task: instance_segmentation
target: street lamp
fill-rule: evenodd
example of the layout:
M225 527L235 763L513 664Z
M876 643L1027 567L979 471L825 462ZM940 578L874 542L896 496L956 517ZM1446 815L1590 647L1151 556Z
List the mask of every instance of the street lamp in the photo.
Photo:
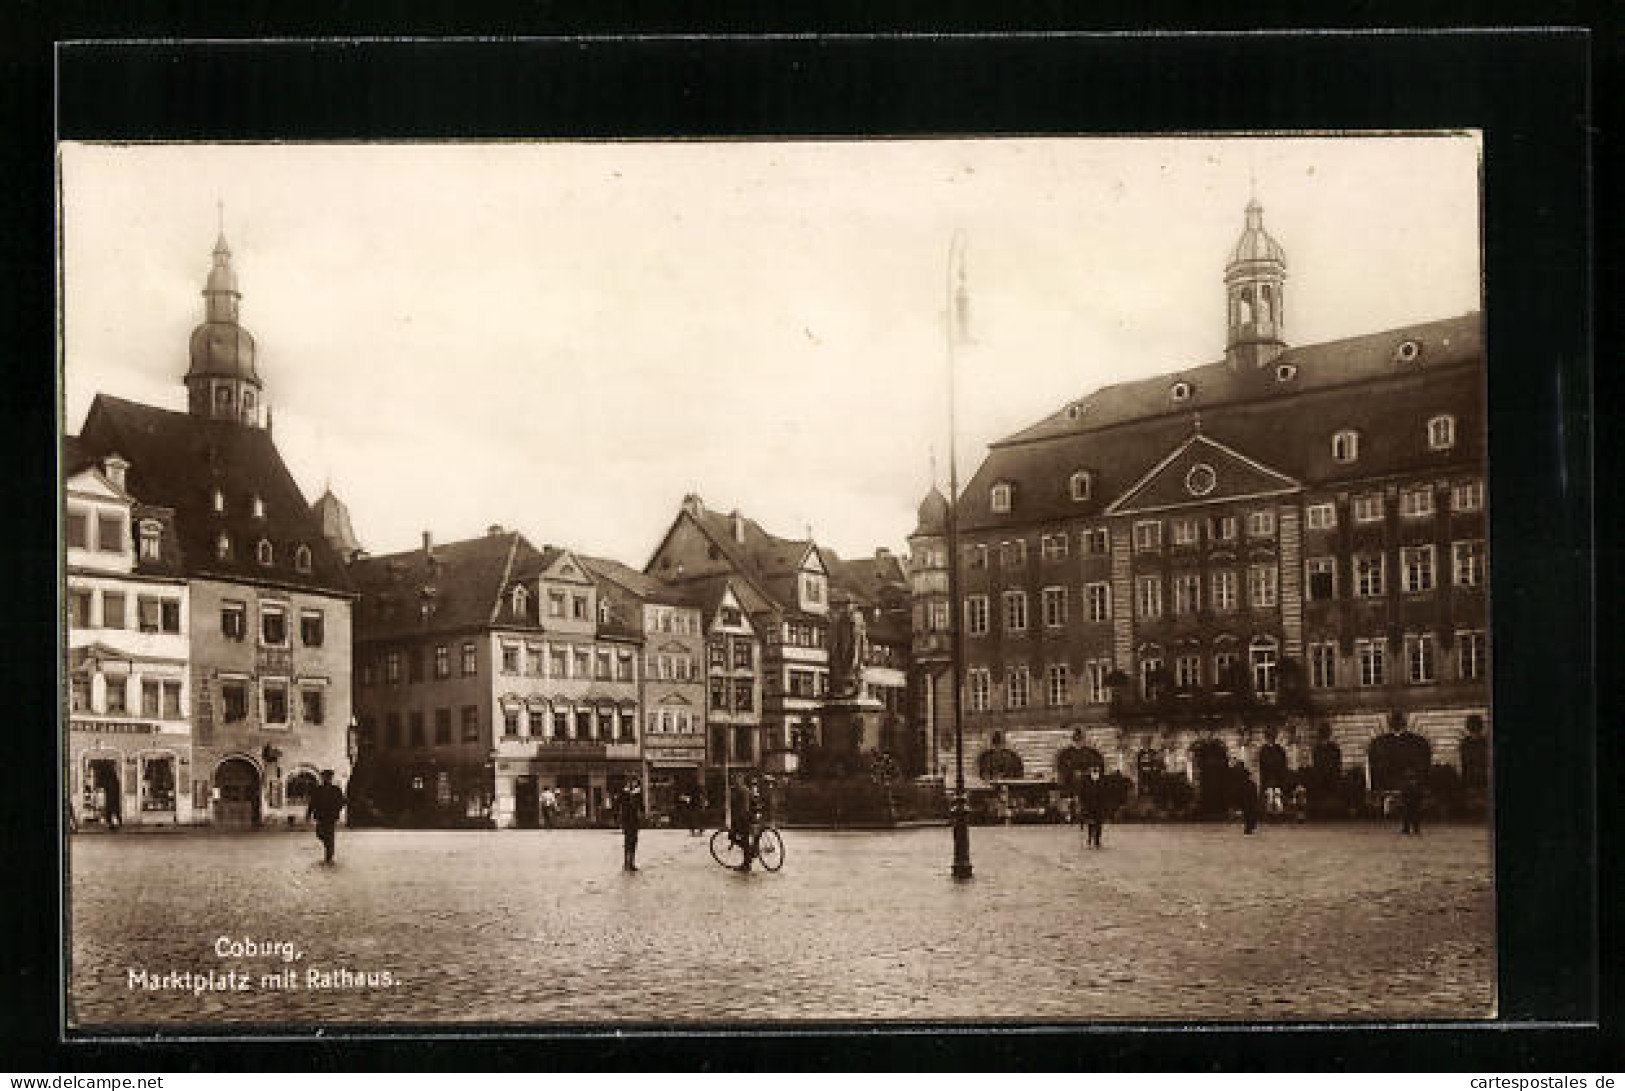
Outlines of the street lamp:
M962 230L956 230L950 245L948 268L946 330L949 426L949 492L947 512L947 539L950 607L952 712L955 735L955 787L950 809L953 844L952 877L960 881L969 880L974 875L970 856L967 800L964 774L963 685L963 610L959 587L960 553L958 543L958 517L959 487L957 474L956 383L955 348L967 332L968 304L964 280L964 260L965 238Z

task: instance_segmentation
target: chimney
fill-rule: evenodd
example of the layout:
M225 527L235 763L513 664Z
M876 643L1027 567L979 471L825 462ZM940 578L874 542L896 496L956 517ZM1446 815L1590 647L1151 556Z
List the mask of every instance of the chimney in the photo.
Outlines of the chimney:
M103 468L106 476L116 488L122 491L126 489L126 471L131 464L120 456L116 454L110 454L103 459Z
M431 531L425 529L422 533L422 549L425 555L432 554L433 548L433 540Z
M487 537L497 537L504 533L503 525L494 523L488 526L486 531Z
M878 561L883 561L891 559L891 553L888 547L880 546L875 549L875 559Z
M701 497L695 493L689 493L684 496L681 507L683 511L696 518L704 514L704 506Z
M739 511L736 509L731 511L729 516L731 524L733 538L736 543L743 544L745 540L745 534L744 521Z

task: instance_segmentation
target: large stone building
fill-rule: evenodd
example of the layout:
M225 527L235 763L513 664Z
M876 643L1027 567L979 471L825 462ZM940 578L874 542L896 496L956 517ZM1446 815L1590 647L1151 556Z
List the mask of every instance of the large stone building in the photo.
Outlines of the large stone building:
M347 780L349 767L351 600L346 572L274 445L252 336L238 321L240 295L229 249L221 237L205 287L206 319L191 335L187 412L176 412L98 394L89 411L77 443L85 458L127 462L122 490L137 504L166 513L155 521L173 518L175 551L165 562L184 577L189 677L178 698L191 719L191 774L176 773L176 794L191 788L193 816L224 824L249 824L302 815L306 794L327 767Z
M87 458L75 436L64 444L67 637L69 701L66 783L71 814L80 827L190 823L193 819L189 660L188 595L170 510L135 502L126 490L129 463L115 452L97 461Z
M1096 762L1130 777L1143 793L1177 773L1192 785L1198 810L1223 808L1223 766L1242 758L1267 794L1314 770L1334 778L1358 772L1373 792L1392 791L1410 771L1436 763L1456 768L1469 783L1485 782L1488 729L1484 357L1477 313L1315 345L1288 347L1285 318L1286 259L1254 201L1223 273L1228 332L1222 360L1097 390L994 445L959 500L967 769L974 785L1051 783ZM916 655L942 659L944 511L928 498L915 537ZM951 734L938 730L937 768L952 776Z
M554 788L565 821L597 822L626 778L640 774L639 701L641 629L608 617L600 608L598 584L580 559L564 548L532 546L522 535L494 525L483 538L438 545L425 533L422 549L358 560L351 567L360 597L356 637L357 704L365 771L357 790L366 806L383 818L417 824L487 823L506 828L539 825L541 791Z

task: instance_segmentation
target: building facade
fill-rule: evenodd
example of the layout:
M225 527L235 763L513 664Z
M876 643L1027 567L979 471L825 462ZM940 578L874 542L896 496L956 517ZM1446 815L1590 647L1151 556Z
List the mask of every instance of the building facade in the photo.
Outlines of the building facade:
M190 823L193 819L188 587L180 569L171 511L135 503L126 490L127 462L115 453L96 463L83 457L77 439L69 437L65 450L66 489L65 512L68 711L67 784L69 813L78 827Z
M493 526L484 537L437 547L426 533L422 550L356 560L351 573L361 596L356 649L358 718L365 761L368 804L381 820L424 825L471 823L508 828L542 824L541 792L554 789L561 820L582 823L602 821L625 779L641 774L639 689L641 633L621 629L601 611L597 583L574 553L555 547L534 548L521 535Z
M643 663L639 701L643 714L642 758L646 770L644 804L653 814L671 815L678 795L693 797L699 792L706 765L707 720L706 639L702 610L687 594L615 561L584 556L583 561L598 583L602 633L616 628L642 649Z
M252 825L302 818L306 796L322 769L333 769L342 783L349 775L351 600L346 573L275 447L255 358L255 339L238 323L240 291L224 237L217 242L205 288L206 320L191 335L187 413L175 412L98 394L77 440L86 457L100 460L116 454L127 463L126 491L137 503L170 513L175 531L175 566L187 588L181 632L187 637L187 680L179 698L191 721L191 775L175 777L177 795L189 783L193 818L228 825Z
M821 741L822 707L829 688L829 572L822 553L814 541L778 538L736 511L725 514L708 510L699 496L689 495L645 569L646 574L680 586L724 577L730 580L761 643L761 734L758 767L771 772L794 772L797 752Z
M1271 800L1297 781L1355 776L1373 793L1393 792L1412 773L1446 765L1471 786L1486 783L1489 732L1484 377L1480 318L1474 314L1317 345L1287 347L1284 314L1286 259L1255 201L1223 272L1228 337L1222 361L1095 391L995 445L960 497L960 623L964 626L967 771L975 786L1063 782L1092 763L1124 775L1146 794L1176 775L1191 785L1197 810L1222 810L1225 769L1239 758ZM915 538L916 655L937 657L945 579L935 551L946 548L935 506L928 499ZM954 754L938 730L937 769L951 778Z

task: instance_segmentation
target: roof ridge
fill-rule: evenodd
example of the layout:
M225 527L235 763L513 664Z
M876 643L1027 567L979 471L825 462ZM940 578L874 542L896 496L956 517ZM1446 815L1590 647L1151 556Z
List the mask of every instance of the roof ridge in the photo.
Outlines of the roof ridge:
M506 587L511 574L521 535L519 531L512 531L507 556L505 560L503 572L497 587L489 617L489 623L494 625L497 621L499 616L502 602L502 590Z

